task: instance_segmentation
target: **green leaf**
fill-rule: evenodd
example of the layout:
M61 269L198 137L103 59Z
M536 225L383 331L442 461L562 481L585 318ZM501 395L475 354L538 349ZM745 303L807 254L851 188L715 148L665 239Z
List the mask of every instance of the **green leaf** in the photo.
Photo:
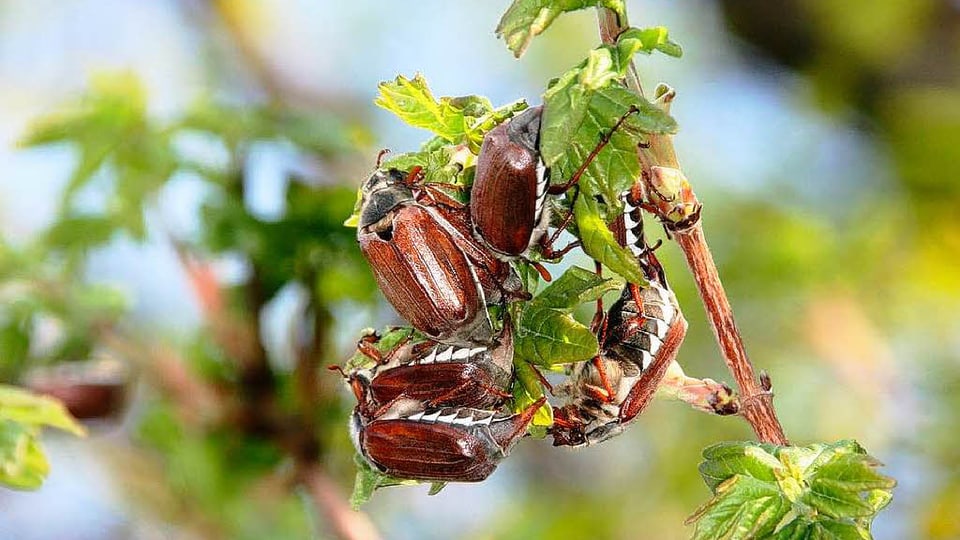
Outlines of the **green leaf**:
M622 55L631 55L636 52L650 54L655 51L659 51L670 56L677 57L682 56L682 47L669 39L667 28L659 26L643 29L631 28L622 33L618 38L618 47L623 51Z
M717 539L738 540L761 538L769 534L790 510L790 503L777 489L775 485L749 476L736 475L717 486L714 498L701 507L689 518L687 522L696 522L693 540L713 540Z
M773 454L776 447L753 444L747 445L735 442L724 442L707 447L703 452L704 461L699 468L700 473L708 487L715 491L718 485L724 481L736 475L748 476L769 482L776 482L776 476L773 471L783 469L782 465Z
M407 124L432 131L440 138L450 144L466 144L474 154L478 153L481 142L485 133L517 112L528 107L524 101L514 102L496 110L486 98L478 96L442 97L438 100L433 96L424 77L418 73L412 80L400 75L393 81L382 82L378 85L379 95L375 100L375 104L397 115ZM428 144L427 149L435 149L436 144Z
M375 100L375 104L399 116L403 121L412 126L427 129L451 142L457 141L466 131L462 110L455 109L449 101L437 102L422 75L417 73L412 80L399 75L393 82L384 81L378 85L379 95Z
M515 0L502 17L496 29L497 36L504 38L509 49L519 58L529 45L534 37L544 32L557 17L563 13L593 7L605 7L615 11L622 18L626 12L623 0Z
M44 426L57 428L79 436L85 435L86 431L67 411L65 407L58 400L48 397L38 395L17 387L6 385L0 385L0 420L7 420L30 426L40 427Z
M544 114L541 125L541 157L551 169L551 180L557 185L572 177L599 145L604 134L609 134L614 125L630 111L617 131L613 132L608 142L588 165L579 182L583 194L589 197L602 196L606 204L620 206L619 196L636 182L640 174L638 147L648 134L674 133L677 128L675 120L666 112L625 87L620 81L626 73L632 51L611 46L603 46L592 51L586 60L560 77L544 94Z
M17 489L38 489L49 472L49 465L37 438L38 429L9 420L0 419L0 484Z
M852 523L832 520L811 521L801 518L792 521L770 537L777 540L868 540L872 538L868 528L864 528Z
M517 383L513 386L513 395L514 399L513 408L514 412L520 412L544 395L540 380L536 373L535 368L525 361L519 360L515 356L515 374ZM546 402L537 412L528 431L536 438L542 438L546 436L546 428L553 424L552 406Z
M528 307L524 311L522 320L515 344L516 355L520 358L535 364L545 366L583 361L591 358L597 354L598 350L597 338L586 326L578 322L568 313L553 309Z
M688 518L688 523L696 523L695 538L754 538L772 534L776 539L868 539L870 524L875 515L890 502L896 481L875 471L879 463L854 441L845 440L830 444L815 444L804 447L783 447L754 443L723 443L706 448L700 469L706 483L714 492L714 497Z
M619 244L600 213L600 204L590 197L579 196L575 205L575 218L583 250L591 257L619 275L628 282L643 285L647 284L643 271L638 262L631 252Z
M560 277L543 290L532 302L532 306L571 310L584 303L598 299L608 292L621 289L625 283L616 278L604 278L599 276L594 272L580 267L572 266Z
M422 483L415 480L398 479L385 475L372 467L360 454L354 454L354 460L357 470L353 491L350 498L350 505L356 511L364 504L369 501L373 494L378 489L399 485L416 485ZM431 494L439 492L438 483L431 483Z
M597 337L587 327L573 318L571 312L580 304L594 300L609 291L621 288L623 284L618 280L600 277L593 273L578 267L571 267L523 308L515 339L515 349L517 358L537 365L546 366L569 363L586 360L596 355L598 351Z

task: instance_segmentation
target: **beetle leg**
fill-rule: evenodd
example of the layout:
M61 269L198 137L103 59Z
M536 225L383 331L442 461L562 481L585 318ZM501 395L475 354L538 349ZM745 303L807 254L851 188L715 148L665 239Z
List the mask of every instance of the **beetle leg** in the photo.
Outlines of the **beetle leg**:
M382 354L373 343L365 339L362 339L357 342L357 349L360 353L374 361L379 365L384 363Z
M573 247L571 244L563 249L559 255L549 255L553 253L552 246L569 224L574 216L574 206L580 194L579 184L574 186L575 190L571 198L570 207L565 217L552 235L545 241L541 236L541 250L544 256L551 259L560 257Z
M548 193L556 195L561 194L571 187L579 182L580 178L592 162L610 141L613 135L621 126L630 115L640 111L636 106L631 105L627 112L623 114L609 131L601 134L599 143L595 147L570 179L563 184L549 186Z
M539 369L531 364L528 364L531 368L538 379L542 386L546 388L551 395L556 395L553 386L540 371Z
M602 387L602 393L598 392L597 395L603 401L609 403L613 401L615 397L615 393L612 386L609 381L603 359L597 354L591 361L597 371Z
M386 154L390 153L390 149L385 148L380 150L377 156L376 161L376 169L380 169L383 159Z
M552 276L548 270L540 263L536 261L529 261L529 263L539 274L542 279L546 282L552 281Z
M687 321L678 313L677 318L666 334L662 345L654 357L652 362L642 373L638 381L631 389L627 397L622 404L619 416L620 423L629 422L643 411L651 399L674 359L685 336L687 328Z

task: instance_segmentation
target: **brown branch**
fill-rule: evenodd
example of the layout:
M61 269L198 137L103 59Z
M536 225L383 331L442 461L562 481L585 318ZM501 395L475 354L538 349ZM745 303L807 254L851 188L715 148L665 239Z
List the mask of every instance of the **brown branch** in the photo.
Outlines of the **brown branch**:
M322 469L318 464L301 467L298 475L300 482L314 503L317 509L325 518L325 522L331 525L339 537L348 540L377 540L381 538L376 528L365 514L351 509L345 501L345 497L339 492L339 487Z
M738 385L741 396L741 413L750 424L759 440L780 445L787 445L788 441L777 417L773 405L773 394L762 386L748 357L729 302L704 236L701 222L684 230L675 232L674 237L684 254L695 280L716 338L728 367Z
M648 193L652 191L659 200L653 201L660 217L672 231L674 238L683 251L693 275L725 361L739 387L742 407L741 414L751 425L758 439L765 442L783 445L789 444L773 407L771 392L761 384L748 357L711 253L705 239L700 221L700 204L693 190L682 176L670 135L651 135L649 149L641 152L641 162ZM628 28L627 22L608 9L600 8L597 15L603 43L613 44L620 33ZM662 179L665 172L674 172L682 182L671 184L683 186L674 197L659 198L661 194L649 188L650 179ZM642 96L642 89L632 61L626 85ZM663 96L663 108L667 110L673 93ZM680 212L679 216L671 212Z

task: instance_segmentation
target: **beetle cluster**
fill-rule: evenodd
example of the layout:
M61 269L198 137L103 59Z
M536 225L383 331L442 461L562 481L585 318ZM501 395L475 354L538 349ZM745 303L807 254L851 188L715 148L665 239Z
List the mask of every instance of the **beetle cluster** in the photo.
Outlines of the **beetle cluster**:
M546 237L551 221L548 194L559 195L576 186L581 174L633 110L628 110L601 139L575 174L565 182L554 185L539 153L542 106L527 109L484 134L467 203L425 180L425 171L418 165L405 170L381 167L361 186L357 239L384 296L413 329L389 349L379 348L375 332L361 339L357 348L369 362L348 368L343 373L358 402L352 415L351 430L358 452L372 467L390 477L429 481L480 481L486 478L526 432L545 397L515 411L510 405L514 375L514 332L507 304L531 299L513 263L525 260L549 280L549 274L535 259L558 259L577 243L557 251L551 245L570 220L572 209L559 223L556 234ZM661 266L642 235L642 185L637 188L623 195L627 212L610 227L622 245L628 246L643 270L648 283L626 285L618 301L604 312L601 301L592 326L601 348L597 357L568 368L568 380L554 392L565 401L554 409L555 422L550 430L556 446L581 446L601 442L618 433L643 410L673 362L687 326ZM738 406L728 387L708 380L697 398L715 413L735 413Z

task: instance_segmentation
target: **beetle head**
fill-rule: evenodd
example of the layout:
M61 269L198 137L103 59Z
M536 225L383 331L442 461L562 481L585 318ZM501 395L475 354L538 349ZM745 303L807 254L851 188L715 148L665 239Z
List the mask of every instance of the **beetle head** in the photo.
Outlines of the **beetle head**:
M526 109L521 113L511 119L507 125L507 132L510 140L515 143L523 146L536 155L539 155L539 148L540 128L543 106L539 106Z
M366 229L378 232L389 229L391 213L400 204L413 200L413 193L407 183L408 174L396 169L390 169L386 171L378 170L365 182L361 189L362 199L358 229L362 230Z

